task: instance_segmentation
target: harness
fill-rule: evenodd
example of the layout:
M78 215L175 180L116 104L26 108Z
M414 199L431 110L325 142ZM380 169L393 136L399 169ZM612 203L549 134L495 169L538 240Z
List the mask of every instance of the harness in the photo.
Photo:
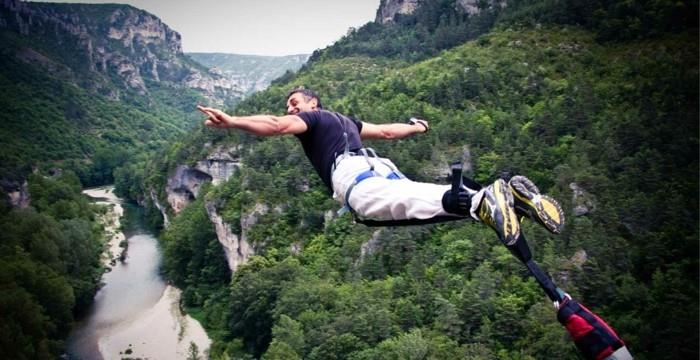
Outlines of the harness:
M347 151L338 158L337 157L333 167L334 170L338 162L350 156L363 156L370 167L369 169L357 175L355 179L345 192L344 205L338 212L338 216L350 211L356 217L356 211L350 206L349 201L350 195L355 186L367 179L374 177L383 177L374 170L375 163L369 159L371 156L392 170L385 178L391 180L398 180L406 178L397 168L379 158L375 151L371 148L363 148L355 152L351 152Z
M427 219L378 220L366 219L361 218L349 204L349 198L355 186L369 178L382 176L374 170L374 164L370 157L388 167L392 171L385 178L392 180L406 179L406 177L393 165L382 160L372 148L364 148L353 151L350 151L346 122L341 120L337 113L333 113L343 129L343 135L345 143L344 153L340 154L336 154L335 161L332 167L332 171L334 171L339 162L347 157L356 156L364 156L369 166L369 170L363 172L357 175L353 182L348 188L344 197L344 205L337 213L340 215L350 212L353 216L355 222L372 227L403 226L432 224L465 219L467 217L455 216L438 216ZM462 185L461 165L452 165L452 185L453 193L457 193Z

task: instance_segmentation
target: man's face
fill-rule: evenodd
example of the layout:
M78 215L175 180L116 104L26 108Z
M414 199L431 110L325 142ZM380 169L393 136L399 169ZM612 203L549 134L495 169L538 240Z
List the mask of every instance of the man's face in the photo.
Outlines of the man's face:
M295 115L301 112L310 111L315 110L317 106L317 99L313 98L307 101L305 97L302 93L294 93L288 98L287 103L287 113L290 115Z

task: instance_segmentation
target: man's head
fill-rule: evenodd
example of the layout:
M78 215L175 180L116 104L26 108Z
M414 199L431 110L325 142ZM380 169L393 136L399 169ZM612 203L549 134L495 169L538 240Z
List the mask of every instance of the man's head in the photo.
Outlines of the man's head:
M301 88L295 88L288 93L287 100L287 114L294 115L300 113L300 112L311 111L323 108L319 96L312 90Z

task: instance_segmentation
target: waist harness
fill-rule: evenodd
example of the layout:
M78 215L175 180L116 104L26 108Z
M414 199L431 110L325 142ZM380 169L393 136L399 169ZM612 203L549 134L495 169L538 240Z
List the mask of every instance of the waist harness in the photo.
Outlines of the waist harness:
M396 167L380 159L372 148L363 148L355 152L346 151L334 165L333 169L337 163L347 157L354 156L364 156L370 168L362 173L358 174L353 182L346 191L344 198L344 205L338 212L339 216L349 211L354 215L356 215L355 210L349 205L349 198L355 186L367 179L374 177L383 177L373 169L375 164L369 159L372 157L376 159L384 165L388 167L392 171L384 178L391 180L398 180L406 178Z

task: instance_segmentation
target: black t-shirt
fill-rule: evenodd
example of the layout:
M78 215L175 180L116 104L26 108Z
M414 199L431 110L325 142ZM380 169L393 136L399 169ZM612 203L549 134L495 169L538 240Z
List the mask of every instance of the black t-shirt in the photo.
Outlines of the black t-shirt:
M305 132L297 135L307 156L323 181L327 185L329 189L332 189L331 180L331 168L336 156L344 152L345 146L344 131L347 131L348 136L349 148L352 151L362 148L360 134L362 127L362 123L356 119L345 116L341 114L324 110L302 112L297 114L306 124L308 128Z

